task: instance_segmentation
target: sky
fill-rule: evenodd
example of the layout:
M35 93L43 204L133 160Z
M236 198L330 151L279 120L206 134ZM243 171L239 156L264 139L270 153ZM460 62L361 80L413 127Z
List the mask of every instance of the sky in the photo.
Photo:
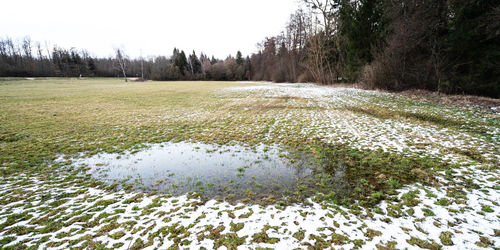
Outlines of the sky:
M18 39L29 36L31 40L67 48L87 49L91 55L103 57L112 56L115 48L122 48L128 56L133 57L156 55L171 55L174 47L180 48L190 54L194 48L198 54L202 51L209 56L213 55L224 60L229 54L234 56L239 49L245 56L257 51L256 44L268 36L278 35L284 29L289 17L300 5L299 0L139 0L135 1L123 0L3 0L0 18L0 37Z

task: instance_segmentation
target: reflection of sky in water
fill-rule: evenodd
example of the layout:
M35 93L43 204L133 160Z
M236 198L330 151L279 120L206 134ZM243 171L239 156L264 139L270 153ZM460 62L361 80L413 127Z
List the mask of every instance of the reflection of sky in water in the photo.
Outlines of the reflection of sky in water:
M301 180L310 175L311 171L305 162L300 160L292 162L286 157L289 153L281 151L278 147L259 145L252 149L240 146L223 146L184 142L176 143L169 143L155 144L149 148L134 154L100 154L90 158L77 160L76 164L85 164L89 166L93 177L111 183L125 180L129 183L136 183L141 187L150 190L156 190L173 194L181 194L192 191L202 191L210 197L226 194L233 194L241 199L249 190L258 196L265 194L283 195L290 194Z

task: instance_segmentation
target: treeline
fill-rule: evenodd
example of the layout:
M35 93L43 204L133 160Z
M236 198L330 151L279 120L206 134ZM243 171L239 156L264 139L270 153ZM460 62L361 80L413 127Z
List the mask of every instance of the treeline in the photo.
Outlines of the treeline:
M500 5L498 1L482 0L304 0L304 7L292 14L286 27L280 34L267 38L260 44L258 52L244 58L240 52L223 60L193 52L189 54L175 48L171 57L160 56L130 59L120 50L116 50L116 57L102 58L93 57L83 50L44 46L27 38L16 42L8 38L0 40L0 76L94 76L107 77L124 75L156 80L265 80L279 82L314 82L324 84L340 82L361 82L367 87L391 90L424 89L449 93L471 94L500 97Z
M362 82L368 87L392 90L423 89L448 93L464 93L500 97L500 2L485 0L305 0L306 10L299 10L292 15L286 29L280 34L274 37L267 38L262 42L260 51L251 57L253 79L294 82L309 81L326 84L337 82Z
M146 59L140 58L130 59L121 51L119 56L106 58L92 57L86 50L66 49L55 46L51 47L42 45L38 42L34 42L28 36L20 41L15 41L9 38L0 39L0 77L28 77L33 76L46 77L50 76L71 77L110 77L123 76L123 70L128 77L140 77L153 80L237 80L250 79L250 57L244 58L239 50L235 57L229 56L224 60L220 60L213 57L210 58L203 53L197 56L195 52L186 56L185 52L175 48L171 57L157 56Z

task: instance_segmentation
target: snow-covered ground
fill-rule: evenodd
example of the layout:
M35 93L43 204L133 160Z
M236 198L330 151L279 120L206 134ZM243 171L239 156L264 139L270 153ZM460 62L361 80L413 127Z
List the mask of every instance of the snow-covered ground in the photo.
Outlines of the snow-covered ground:
M272 114L276 124L269 129L269 137L275 137L290 129L295 129L303 136L315 137L328 142L350 143L353 147L382 150L409 155L427 156L456 163L461 166L436 178L440 184L432 187L415 184L402 187L396 195L388 198L373 208L350 209L334 205L313 202L284 207L276 205L266 206L239 204L233 205L220 201L201 202L195 194L177 197L133 192L112 192L82 184L65 176L23 176L3 178L0 182L0 241L10 246L17 244L42 248L65 249L72 247L96 248L100 245L110 248L132 249L136 248L165 249L174 246L185 248L225 248L254 249L259 247L283 249L302 248L358 248L371 249L379 247L398 248L425 248L474 249L484 247L500 248L500 175L498 171L500 130L499 121L485 120L484 115L453 108L406 104L395 95L356 89L323 87L307 84L253 84L248 86L227 89L217 94L234 96L236 105L244 104L251 109L253 102L268 98L289 98L288 107L296 107L305 103L307 108L279 110ZM420 122L402 117L401 119L383 118L355 111L366 107L377 107L381 110L399 111L413 113L431 112L447 118L472 120L469 126L449 128L434 123ZM480 163L456 152L455 148L476 150L487 162ZM483 130L482 137L473 131ZM304 121L309 125L303 128Z

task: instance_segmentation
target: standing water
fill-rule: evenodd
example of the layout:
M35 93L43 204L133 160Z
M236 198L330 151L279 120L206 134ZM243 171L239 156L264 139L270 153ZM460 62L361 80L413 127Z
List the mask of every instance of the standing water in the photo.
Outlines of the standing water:
M121 186L132 185L137 189L179 195L195 191L210 199L218 197L232 201L244 199L259 200L268 197L282 198L292 196L298 192L298 187L312 176L311 161L292 159L289 153L276 146L257 145L251 148L237 145L228 146L186 142L169 143L156 144L142 151L135 153L115 154L99 154L89 158L77 159L75 164L87 166L92 176L109 184L117 183Z

